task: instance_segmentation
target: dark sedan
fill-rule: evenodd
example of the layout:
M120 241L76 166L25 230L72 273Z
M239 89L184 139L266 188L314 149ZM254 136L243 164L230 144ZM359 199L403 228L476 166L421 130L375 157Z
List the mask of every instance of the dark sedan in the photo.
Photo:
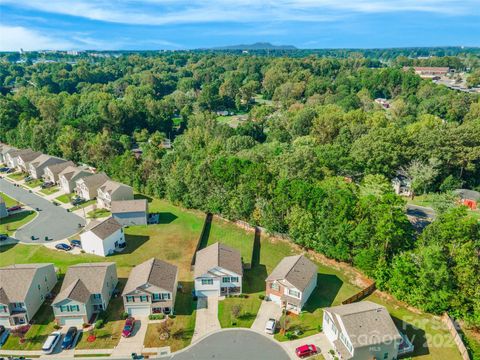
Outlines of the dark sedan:
M55 245L55 248L59 250L69 251L73 249L72 248L70 245L64 243L60 243L60 244Z
M74 343L76 339L78 331L76 327L70 327L67 332L62 342L62 349L71 349L74 345Z

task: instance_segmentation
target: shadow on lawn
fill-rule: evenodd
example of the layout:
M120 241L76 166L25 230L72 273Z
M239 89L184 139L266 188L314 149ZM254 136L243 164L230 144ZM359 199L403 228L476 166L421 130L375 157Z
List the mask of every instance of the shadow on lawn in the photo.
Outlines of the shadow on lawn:
M260 292L265 290L265 280L268 276L266 266L262 264L254 266L250 269L245 270L244 272L243 289L243 293L249 294L256 293Z
M142 245L150 239L150 237L149 236L139 235L126 234L126 248L121 252L110 255L113 257L120 255L130 254L134 252L136 250Z
M192 292L193 288L193 281L179 281L178 285L179 289L177 292L175 302L175 315L192 315L193 312L196 306L196 302L193 301L193 296Z
M153 200L153 198L149 196L142 194L134 194L134 198L135 200L142 199L146 199L148 203L152 202Z
M317 276L317 286L310 297L305 305L304 310L312 313L319 308L327 307L332 305L343 284L343 281L335 275L318 273Z
M158 213L159 217L158 224L169 224L178 218L175 214L168 212L160 212Z
M392 316L393 321L401 333L405 334L414 346L414 351L407 356L410 357L414 357L419 356L426 355L430 354L429 350L425 330L418 328L412 324L406 322L394 316Z
M35 212L31 210L26 210L15 214L13 214L4 219L2 219L1 225L7 225L13 222L20 221L33 214Z

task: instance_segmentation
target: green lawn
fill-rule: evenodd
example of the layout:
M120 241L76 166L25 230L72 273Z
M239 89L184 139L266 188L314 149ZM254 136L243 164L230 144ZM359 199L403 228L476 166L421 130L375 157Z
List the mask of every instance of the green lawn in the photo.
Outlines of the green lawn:
M23 180L29 174L22 172L17 172L15 173L10 174L6 177L8 177L13 180L18 181Z
M58 201L65 204L70 202L72 195L73 194L63 194L59 196L54 199Z
M0 195L4 200L7 207L7 208L15 205L20 204L17 200L12 198L1 192L0 191Z
M50 195L55 193L59 191L59 187L57 186L53 186L49 188L47 188L40 190L41 193L45 195Z
M43 180L41 179L35 179L31 181L30 181L24 184L28 187L32 189L37 187L41 185L43 182Z
M87 217L92 219L106 217L110 215L111 213L109 210L101 208L97 208L99 209L92 210L87 213Z
M70 211L73 211L84 208L88 206L96 203L96 200L94 199L90 200L89 200L83 203L78 205L71 208Z
M0 233L6 233L10 235L14 234L19 228L34 219L37 214L35 211L30 210L27 210L11 215L6 218L1 219L0 226Z

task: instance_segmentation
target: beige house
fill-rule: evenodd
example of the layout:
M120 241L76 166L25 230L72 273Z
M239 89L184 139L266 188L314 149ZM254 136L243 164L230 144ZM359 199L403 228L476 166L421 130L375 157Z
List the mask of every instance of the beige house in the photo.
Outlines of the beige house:
M81 178L76 181L76 185L75 190L78 196L88 201L96 198L98 193L98 189L106 182L109 180L108 176L103 173L99 173L90 176Z
M45 181L50 182L57 184L59 184L60 180L59 176L61 172L67 168L68 167L73 167L76 165L71 161L66 161L55 164L46 166L44 170L44 177Z
M29 172L29 164L37 158L43 154L41 152L33 151L29 149L28 149L23 152L17 155L17 169L23 172Z
M72 165L67 167L60 172L58 176L59 178L59 184L61 188L64 193L69 194L75 191L76 185L77 180L94 175L92 172L88 171L88 169L84 167L77 167Z
M53 289L57 281L57 278L53 264L44 263L46 264L17 264L0 268L0 324L7 327L21 325L29 323L42 304Z
M27 160L29 157L32 161L31 157L35 157L41 154L37 152L34 152L30 149L18 149L12 148L7 151L4 156L4 161L5 159L6 164L9 168L18 169L22 170L22 168L19 164L19 160L20 160L22 165L24 166L24 161L23 159ZM26 171L26 167L25 166L22 171ZM21 157L23 158L19 159L19 156L23 156Z
M118 222L124 226L137 225L146 225L148 222L148 203L146 199L139 199L135 200L112 201L111 209L112 217L116 219Z
M323 314L323 331L330 343L332 348L338 358L344 360L348 359L363 360L379 359L392 360L396 360L399 354L399 347L402 342L402 337L385 307L369 301L362 301L355 303L325 308Z
M317 285L317 266L311 261L303 255L284 257L281 261L266 279L266 295L269 299L283 308L294 313L300 313L300 312Z
M39 179L43 177L45 172L45 168L50 165L52 165L66 162L65 160L60 158L44 154L41 154L36 158L29 163L28 167L28 171L31 177L35 179Z
M241 254L236 250L223 244L217 242L197 252L194 269L194 273L195 295L201 297L212 297L231 294L242 294L242 286L243 268Z
M127 185L111 180L107 180L98 188L97 193L97 202L99 207L104 208L110 209L111 207L112 201L130 200L134 200L133 188Z
M112 262L105 262L103 263L85 263L74 265L68 268L60 292L54 300L52 306L57 324L64 326L79 326L93 321L93 315L107 309L107 307L118 282L116 264Z
M178 274L178 267L158 259L153 258L134 267L131 272L122 294L124 303L125 312L132 316L147 316L151 314L172 314L174 310L175 298L177 288Z
M8 165L7 164L5 157L7 153L11 150L16 150L16 149L9 145L2 143L0 143L0 164Z

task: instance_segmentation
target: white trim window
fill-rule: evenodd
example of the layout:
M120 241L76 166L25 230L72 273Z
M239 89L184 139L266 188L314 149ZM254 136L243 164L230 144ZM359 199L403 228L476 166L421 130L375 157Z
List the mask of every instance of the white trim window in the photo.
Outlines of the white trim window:
M300 298L301 297L301 293L297 290L293 289L288 289L288 295L296 298Z
M204 285L213 285L213 279L201 279L201 284Z

